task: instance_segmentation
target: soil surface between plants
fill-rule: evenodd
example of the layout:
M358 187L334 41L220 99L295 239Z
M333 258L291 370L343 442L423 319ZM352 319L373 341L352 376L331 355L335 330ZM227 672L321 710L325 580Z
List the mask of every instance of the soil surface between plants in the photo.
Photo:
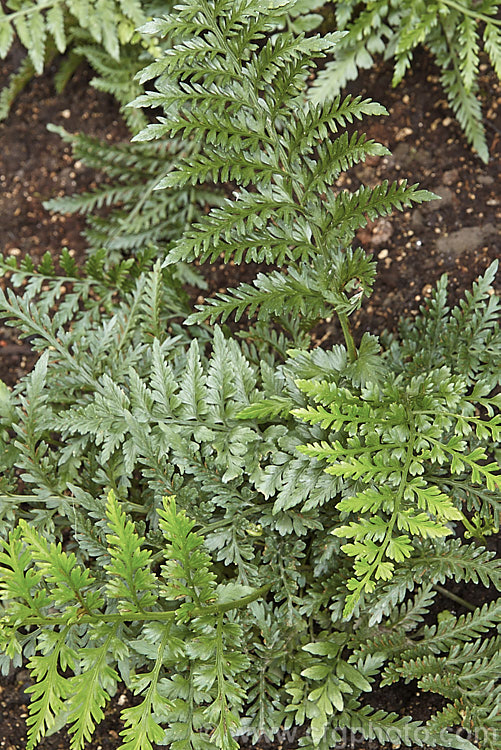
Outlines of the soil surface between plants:
M453 304L494 259L500 257L501 235L500 155L501 149L501 86L487 64L481 65L481 86L491 161L485 166L469 149L444 97L437 70L424 52L416 56L413 70L397 89L391 89L391 68L387 65L371 70L352 84L351 91L384 103L390 116L364 119L356 128L389 147L393 156L374 158L348 172L338 186L353 189L360 184L374 185L384 180L407 179L435 192L442 199L374 222L358 232L357 242L371 252L379 264L374 294L354 319L356 339L366 331L381 333L384 329L395 330L400 316L415 316L441 274L448 273ZM91 73L86 67L79 70L62 94L54 93L53 69L32 81L16 100L8 119L0 125L0 253L22 257L29 253L37 261L48 251L56 259L64 246L79 260L85 260L85 244L80 235L85 223L82 217L53 215L43 208L42 201L67 193L89 189L104 177L73 161L69 147L46 128L48 122L62 125L71 132L81 131L114 142L129 139L114 100L90 87ZM0 750L23 750L26 746L26 723L29 699L29 672L24 668L0 678ZM421 693L414 683L373 692L369 697L370 705L425 720L433 709L441 708L441 698ZM11 387L35 362L29 346L0 322L0 378ZM119 689L88 747L94 750L114 750L120 746L120 711L136 699ZM214 264L203 267L211 294L254 277L249 268ZM315 331L314 344L328 347L342 339L333 321L326 320ZM492 592L474 586L451 589L478 605L490 599ZM68 736L62 731L39 744L40 750L65 750L70 747ZM0 88L5 85L21 56L16 48L0 66ZM382 747L377 743L352 737L344 747L371 750ZM278 750L295 744L281 740L264 746ZM462 612L461 608L444 599L436 606Z

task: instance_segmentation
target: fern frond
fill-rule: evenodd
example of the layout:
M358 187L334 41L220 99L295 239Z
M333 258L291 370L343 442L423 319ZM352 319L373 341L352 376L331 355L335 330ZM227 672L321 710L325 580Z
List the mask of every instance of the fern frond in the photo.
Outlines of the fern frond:
M209 319L212 323L220 316L223 323L232 313L238 321L246 311L250 317L257 311L257 320L268 319L274 315L278 316L286 305L299 314L304 316L321 317L326 310L325 302L309 280L307 267L302 271L297 272L292 268L287 276L276 271L269 274L258 274L252 286L248 284L241 284L238 288L227 293L220 293L216 297L208 299L206 306L197 306L201 312L191 314L186 323L191 324Z
M497 259L487 269L484 275L474 282L471 291L466 291L464 299L451 310L447 305L447 276L442 276L436 289L433 293L427 307L422 309L420 317L411 325L405 321L401 322L402 351L411 356L417 371L438 367L444 364L452 368L453 372L462 373L471 382L475 379L483 380L491 378L501 361L498 343L501 335L498 321L500 306L499 296L493 293L493 283L498 266Z
M355 120L360 120L365 116L379 116L388 114L386 109L381 105L369 99L364 99L360 96L354 97L349 95L343 99L339 96L321 103L300 109L296 118L284 124L290 137L292 157L300 153L309 153L309 149L319 140L325 139L329 134L337 134L339 130Z
M3 11L0 17L0 27L9 29L3 32L3 43L0 49L1 57L6 56L14 37L10 25L14 27L21 42L28 52L37 73L41 73L44 67L46 42L50 36L59 52L64 52L68 44L69 31L68 16L87 32L94 41L102 44L109 56L118 59L121 41L120 35L123 30L119 28L120 24L127 26L128 21L137 26L144 20L143 8L138 0L131 0L126 3L120 3L113 0L105 0L85 2L81 0L71 0L65 4L64 11L58 0L49 1L44 3L27 2L10 14ZM99 15L100 22L96 20Z
M57 606L63 606L73 602L73 608L66 607L66 613L74 613L80 606L88 615L96 608L101 606L102 600L99 593L91 590L95 580L89 570L75 564L77 559L73 553L68 554L62 550L61 544L50 543L22 519L19 522L21 532L36 565L44 576L50 588L52 601Z
M346 708L339 718L341 727L346 726L351 728L355 731L360 732L365 739L376 739L382 744L388 741L394 742L395 740L407 746L415 744L419 747L431 739L429 730L418 721L413 721L408 717L400 717L395 713L390 713L381 709L375 710L369 706L353 708ZM449 747L463 748L465 750L473 750L473 746L469 742L462 745L449 745ZM455 735L450 735L451 740ZM443 739L437 736L437 740Z
M442 377L451 377L448 370L443 369L440 375L431 373L411 379L413 396L396 395L392 385L387 384L389 400L385 403L385 387L381 391L374 382L359 396L328 381L297 381L297 386L315 400L319 405L293 411L295 415L311 423L336 430L342 437L331 441L298 447L306 455L328 462L327 473L353 481L363 481L365 489L351 492L337 504L338 511L357 514L357 520L333 529L334 535L354 540L341 548L354 559L355 576L347 585L353 592L347 601L346 610L349 614L362 590L374 591L373 579L389 580L393 576L395 561L401 563L412 554L411 537L419 536L436 538L450 533L444 524L448 520L460 520L464 517L449 497L423 477L422 459L448 464L451 475L465 471L471 474L471 482L485 485L488 490L494 490L499 484L498 466L493 462L485 465L486 454L479 446L468 449L461 433L450 437L449 430L452 424L461 425L471 412L467 399L461 400L458 393L466 387L453 377L457 399L452 402L446 394ZM433 392L433 421L426 424L421 420L421 409ZM387 426L381 430L373 419L384 402L381 418ZM448 415L444 422L439 418L441 409ZM423 402L417 394L420 389L419 381L423 387ZM497 420L494 416L492 426L497 436ZM433 434L437 428L444 431L439 438ZM384 442L378 435L385 434Z
M141 549L140 540L131 521L126 521L126 517L115 498L114 494L110 491L106 510L109 527L113 533L106 535L111 561L106 567L107 573L110 578L107 587L108 596L119 600L119 610L132 609L137 612L152 608L156 600L157 581L149 569L151 550Z
M409 655L427 652L437 654L459 643L460 644L487 632L492 628L498 626L501 620L501 599L486 604L481 608L457 618L453 616L443 619L438 625L424 626L421 633L421 638L415 645L413 649L409 649ZM407 658L407 654L404 649L401 659Z
M501 32L498 26L493 23L486 22L484 32L484 48L487 53L498 78L501 79ZM493 4L493 12L497 11L497 4Z
M483 161L489 160L480 105L477 99L479 56L483 46L499 76L500 46L498 13L499 3L489 0L478 7L470 2L458 3L417 0L401 0L390 5L382 0L360 2L334 2L338 30L345 30L345 36L338 41L332 60L317 75L309 91L309 96L313 102L324 102L337 95L349 80L356 78L360 70L372 67L377 54L394 60L393 85L397 85L411 66L415 49L420 45L430 49L442 71L441 79L450 104L468 140Z
M73 667L77 657L76 652L67 645L66 640L68 635L69 625L58 631L47 631L41 639L42 656L33 655L28 664L28 668L36 684L27 687L27 692L31 694L29 713L26 722L28 726L28 735L27 750L34 750L40 740L53 725L56 719L64 710L64 702L71 690L70 680L62 676L59 670L63 670L68 666Z
M79 652L80 673L71 678L70 682L71 696L66 703L66 710L70 707L67 721L69 725L68 731L71 736L70 750L82 750L87 742L91 739L96 725L101 722L104 717L103 707L108 703L118 681L119 677L115 669L108 664L109 652L112 639L116 637L116 626L112 626L108 635L100 646L87 646Z
M124 724L124 728L121 732L123 739L122 750L153 750L153 743L163 742L164 732L156 717L158 709L169 707L169 703L161 695L158 688L158 684L165 651L170 636L170 623L162 628L161 636L158 640L157 653L154 668L150 672L142 673L138 679L138 692L143 692L146 688L146 694L143 701L135 706L124 709L121 714L121 718Z
M176 24L181 41L144 73L144 79L160 75L157 91L141 96L135 106L161 106L166 114L135 137L136 141L161 139L167 135L198 139L202 147L196 158L186 158L159 183L162 188L180 187L210 179L239 180L234 199L213 210L184 234L168 251L166 265L198 258L203 261L222 255L225 260L277 263L290 262L289 281L280 281L285 290L293 273L301 274L300 261L318 260L317 272L323 286L332 286L332 277L327 284L328 255L344 250L353 239L355 230L367 220L433 196L403 182L336 195L330 190L341 171L369 155L386 153L384 147L355 134L349 139L345 134L332 144L321 144L328 134L366 114L385 114L384 108L360 97L339 99L317 106L298 99L308 67L340 41L340 34L296 38L288 33L269 38L262 46L255 43L267 25L260 16L260 10L250 2L233 6L228 37L226 24L205 5L195 19L184 5ZM245 287L233 293L242 302L234 304L229 297L216 303L217 313L228 316L234 309L240 316L245 308L257 309L265 299L266 289L258 301L255 290ZM148 25L148 32L161 35L175 31L173 19ZM244 28L245 47L232 48L232 39ZM358 303L358 299L341 310L340 299L333 300L340 313L350 314ZM235 63L236 55L243 57L244 73ZM310 317L326 314L318 304ZM318 159L313 159L313 145L319 149ZM266 282L260 276L256 283L259 288ZM278 276L270 280L276 288ZM328 194L319 200L318 191ZM267 20L272 24L275 11ZM203 319L197 314L191 321Z
M6 85L1 88L0 95L0 121L5 120L9 113L11 106L18 95L30 82L36 76L36 70L30 57L27 54L23 59L18 68L10 77ZM10 26L3 26L1 16L0 18L0 33L5 33L5 29L10 29ZM4 56L0 52L0 57Z

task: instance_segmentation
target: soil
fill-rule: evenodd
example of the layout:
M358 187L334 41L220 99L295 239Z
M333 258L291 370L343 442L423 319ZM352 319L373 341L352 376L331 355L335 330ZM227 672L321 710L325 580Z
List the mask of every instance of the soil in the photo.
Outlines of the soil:
M442 272L449 273L451 301L455 301L500 253L501 205L500 200L501 87L489 65L481 64L481 86L491 161L485 166L470 150L446 102L439 82L439 72L424 52L416 57L413 68L399 88L391 89L391 67L383 65L363 75L350 89L385 104L390 117L366 119L359 128L386 145L393 156L370 160L346 174L340 186L355 188L361 183L375 184L383 180L404 179L434 191L442 199L377 221L358 232L357 241L378 259L378 276L373 296L354 319L357 339L367 330L377 334L386 328L394 331L400 315L415 315ZM44 199L89 188L103 177L73 161L69 149L56 135L47 131L47 123L61 124L69 131L80 131L112 141L126 140L129 136L112 98L90 87L91 72L82 67L62 94L55 95L51 71L33 80L19 96L6 122L0 123L0 247L4 255L24 256L28 252L36 260L48 251L55 257L67 245L78 259L85 258L85 245L80 235L85 223L81 217L52 215L43 208ZM21 750L26 747L25 722L27 714L29 675L25 668L0 679L0 750ZM387 688L371 695L372 705L426 720L431 709L441 707L438 697L420 694L414 683L394 690ZM34 363L29 346L16 338L14 330L0 325L0 378L12 386ZM114 750L120 746L118 715L133 698L123 691L113 701L89 746L94 750ZM247 267L212 264L203 269L209 285L209 294L249 278ZM329 346L341 339L333 322L327 321L316 330L315 344ZM70 742L63 732L42 741L39 750L66 750ZM20 58L16 48L0 66L0 89ZM479 603L489 598L491 593L478 588L456 592ZM378 743L351 739L359 750L374 750ZM276 750L295 744L283 741L274 744ZM451 606L444 601L439 607Z

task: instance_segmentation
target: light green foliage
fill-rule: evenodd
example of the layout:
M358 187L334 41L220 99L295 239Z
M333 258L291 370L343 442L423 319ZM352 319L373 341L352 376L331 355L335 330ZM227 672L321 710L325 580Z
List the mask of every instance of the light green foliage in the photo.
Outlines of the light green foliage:
M104 716L102 708L108 702L119 677L113 665L127 657L130 665L142 665L141 657L152 662L151 672L139 671L133 679L135 691L145 697L141 703L122 712L124 724L122 749L149 750L165 736L160 724L169 716L192 715L196 704L203 706L202 713L215 723L221 737L220 747L234 747L229 731L236 718L230 720L232 704L241 704L241 696L232 679L246 666L246 658L234 653L240 630L224 613L248 604L264 591L246 590L243 598L237 586L215 589L209 556L196 550L204 541L190 530L194 524L177 511L174 499L164 501L160 526L164 541L164 564L158 577L151 569L151 554L111 492L106 506L106 520L112 533L107 535L109 562L104 567L110 582L104 584L103 597L96 590L96 579L82 565L23 521L0 546L0 582L3 597L11 601L0 622L0 642L19 649L20 627L39 625L29 636L34 653L28 665L36 684L27 690L32 693L27 749L31 750L62 714L70 725L71 749L82 748ZM162 682L174 681L180 667L190 669L190 681L199 688L188 700L166 701ZM185 621L193 621L191 642ZM215 654L215 666L209 671L207 661ZM73 673L63 677L58 669ZM205 744L200 736L194 746ZM160 594L163 607L156 605Z
M180 750L235 749L238 735L272 736L280 730L303 726L302 748L334 748L344 727L382 743L477 750L448 727L485 732L484 750L496 750L496 629L501 622L499 602L494 599L467 614L430 611L448 580L500 590L501 566L485 540L499 525L499 307L493 288L495 263L456 308L448 309L445 277L415 320L403 322L399 334L379 339L367 332L355 345L348 316L370 292L376 268L371 258L348 244L365 218L429 195L401 184L339 194L334 184L339 171L381 148L343 132L347 121L380 110L373 103L350 99L319 106L305 102L302 92L313 58L331 48L332 38L305 38L278 31L298 4L244 0L191 1L148 27L159 34L176 27L175 45L148 69L159 89L140 101L168 105L165 115L141 136L154 140L177 128L182 138L204 136L166 175L163 190L193 190L204 180L231 180L238 196L211 210L179 238L174 228L164 264L154 248L137 248L133 258L108 258L106 249L94 250L81 270L66 251L59 262L0 259L0 267L15 291L0 294L0 315L41 354L35 367L14 389L0 388L0 665L4 671L26 658L33 677L29 750L46 734L67 724L75 750L89 740L120 680L138 695L138 704L123 710L122 749L149 750L158 742ZM269 258L285 266L238 290L194 315L182 282L190 277L189 259L234 254L238 261ZM409 680L445 699L426 723L371 707L369 693L377 685ZM309 335L315 317L337 315L346 341L328 349L312 348ZM257 317L239 339L226 328L204 324L208 315L242 314L251 305ZM156 142L132 153L131 201L143 168L153 184ZM127 188L127 158L121 149L111 151L106 167ZM99 154L97 144L78 139L78 148Z
M356 78L360 70L372 67L376 56L394 60L393 85L397 85L412 66L414 53L419 44L425 46L432 55L441 71L441 81L452 109L470 143L485 163L489 157L479 97L480 90L478 82L479 60L482 51L486 52L497 75L501 78L501 46L499 4L496 0L485 0L479 3L474 0L405 0L367 0L361 3L356 0L331 0L336 28L347 32L336 47L333 58L317 76L310 91L314 101L321 102L338 95L348 81Z
M484 438L495 443L501 438L501 415L496 413L501 403L500 396L483 397L480 383L470 395L467 381L453 375L447 366L412 377L389 375L383 384L374 383L355 392L325 381L297 381L297 385L316 404L293 412L299 417L313 424L319 423L333 432L336 439L301 447L305 455L328 461L327 473L345 478L353 487L353 493L345 494L336 507L350 523L333 528L332 534L349 540L341 549L354 559L354 576L347 584L353 592L347 600L345 613L352 611L362 591L373 592L375 579L390 580L396 565L412 554L411 537L436 538L451 534L448 522L464 518L450 496L441 491L448 477L465 476L469 485L483 485L491 492L499 491L501 479L497 462L488 462L488 455L479 444ZM476 414L481 406L492 415L490 419L480 419Z

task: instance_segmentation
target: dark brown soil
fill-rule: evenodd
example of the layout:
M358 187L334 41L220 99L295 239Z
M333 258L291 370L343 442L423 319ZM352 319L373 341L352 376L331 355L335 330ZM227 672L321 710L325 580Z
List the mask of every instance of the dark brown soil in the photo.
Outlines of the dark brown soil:
M492 71L483 64L481 84L491 160L486 166L470 151L446 103L437 71L424 53L416 58L412 72L396 90L390 89L391 69L384 66L363 76L351 89L384 103L391 116L365 121L359 128L391 148L392 157L371 160L345 176L342 186L355 187L361 182L367 184L396 179L418 182L440 195L443 199L376 222L358 232L358 242L376 255L379 273L373 296L354 320L358 338L366 330L378 333L385 328L394 329L400 315L414 315L442 272L449 273L453 301L500 253L501 206L500 199L501 87ZM73 161L67 146L45 128L49 122L60 124L70 131L81 131L114 141L123 140L128 137L113 100L89 87L90 72L82 68L62 95L55 95L50 72L34 80L18 98L6 123L0 123L0 250L6 255L41 257L47 251L56 256L65 245L80 259L86 251L80 234L85 220L72 216L51 215L41 206L44 199L88 188L101 177ZM26 747L25 727L28 673L23 669L0 679L0 750L21 750ZM414 684L378 692L371 696L372 705L423 719L438 705L432 695L421 695ZM29 346L18 341L12 329L0 325L0 378L11 385L33 364ZM89 746L94 750L114 750L120 746L118 715L131 697L125 692L118 694ZM209 294L249 278L247 268L214 264L203 269L209 283ZM328 346L340 338L334 324L328 320L317 329L315 343ZM41 750L63 750L70 747L67 737L61 733L40 743ZM20 54L16 49L0 67L0 88L4 85ZM356 741L358 750L374 750L378 743ZM463 596L477 601L475 591L462 591ZM281 750L282 741L274 746Z

